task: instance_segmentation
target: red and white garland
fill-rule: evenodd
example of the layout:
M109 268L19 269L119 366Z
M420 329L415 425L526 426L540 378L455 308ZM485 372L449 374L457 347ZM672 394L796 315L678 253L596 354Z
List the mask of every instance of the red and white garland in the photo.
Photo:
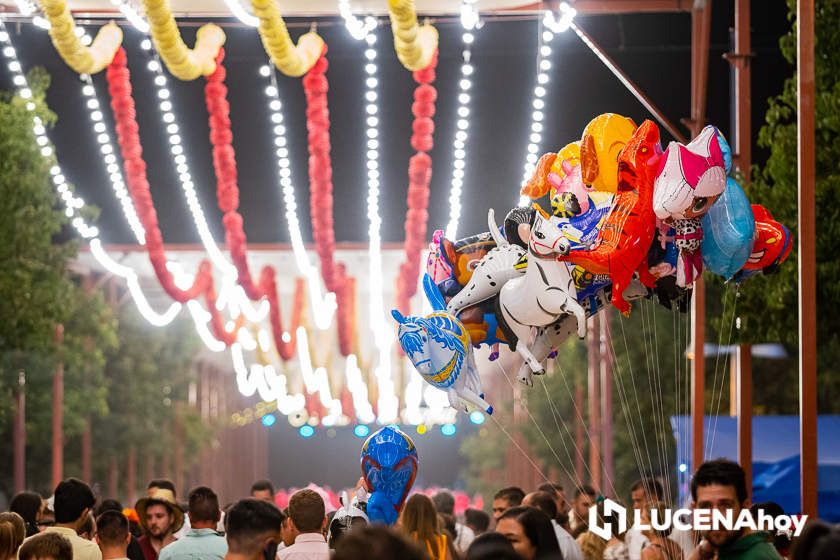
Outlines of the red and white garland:
M155 273L162 287L170 297L181 303L196 299L203 294L211 319L211 327L215 337L228 345L234 343L242 321L241 315L231 333L226 330L223 319L216 306L217 295L215 290L211 264L205 259L201 263L190 288L182 289L177 286L174 277L166 265L167 261L157 217L146 174L146 165L143 159L135 108L125 50L120 47L109 66L106 73L118 140L123 160L127 186L133 203L146 234L146 247Z
M422 252L427 243L426 239L428 216L429 186L432 173L432 160L429 154L433 146L435 103L438 93L433 85L437 60L437 52L427 68L413 72L413 78L418 84L414 91L413 116L411 145L417 152L410 160L408 169L409 183L407 197L408 206L405 223L405 261L401 264L397 281L396 306L400 312L407 315L410 311L410 299L416 292Z
M226 238L233 262L238 272L238 282L250 299L255 300L266 298L270 304L269 317L275 346L282 359L289 360L294 356L296 345L296 332L301 320L304 298L304 283L300 278L296 283L291 323L284 341L282 322L276 282L276 269L270 265L261 268L259 281L255 282L249 269L247 257L247 240L243 225L243 218L237 211L239 204L239 191L237 179L237 170L230 117L230 108L227 98L227 88L224 83L227 71L222 64L225 49L220 49L216 62L216 69L207 79L205 90L205 100L209 115L210 139L212 147L214 168L217 181L217 202L222 212Z
M330 150L330 120L327 97L329 86L325 73L328 67L325 44L323 54L302 80L307 104L306 117L308 136L310 195L310 217L316 249L320 262L321 274L327 289L336 293L339 346L343 357L352 354L355 339L355 280L347 276L345 264L334 261L335 241L333 215L333 186Z

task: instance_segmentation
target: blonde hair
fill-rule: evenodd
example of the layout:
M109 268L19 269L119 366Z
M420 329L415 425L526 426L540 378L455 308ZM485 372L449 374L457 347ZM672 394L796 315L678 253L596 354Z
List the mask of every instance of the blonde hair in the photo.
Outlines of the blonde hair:
M4 512L0 514L0 560L12 559L16 557L18 549L21 545L26 535L26 527L23 519L19 514L12 512Z
M435 560L439 558L436 551L441 534L438 515L431 499L422 494L414 494L407 500L400 517L400 524L404 531L417 541L427 546Z

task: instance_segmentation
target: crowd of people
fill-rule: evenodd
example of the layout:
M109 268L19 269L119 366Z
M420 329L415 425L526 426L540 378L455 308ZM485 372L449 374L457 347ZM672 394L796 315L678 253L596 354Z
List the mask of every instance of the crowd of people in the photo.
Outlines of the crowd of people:
M29 491L14 496L8 512L0 513L0 560L329 560L387 560L778 560L824 560L840 558L840 527L812 520L796 540L782 531L775 534L749 530L671 531L649 522L667 508L662 484L654 478L642 478L631 487L630 501L643 522L623 531L612 509L604 507L604 497L587 485L576 486L569 501L562 485L546 483L528 493L517 487L502 488L493 496L492 515L478 509L469 509L456 518L454 495L443 490L431 497L415 492L404 504L395 527L370 524L365 511L366 484L360 480L354 498L344 495L340 509L328 513L322 495L309 488L295 492L283 510L274 505L275 492L270 480L254 483L250 496L222 508L213 489L202 486L190 490L185 506L178 503L174 483L165 479L149 481L146 495L129 510L113 499L97 499L89 485L73 477L59 483L49 500ZM691 480L692 507L729 512L736 518L749 506L744 470L737 464L723 459L702 463ZM752 506L772 515L783 513L777 505L768 503ZM592 519L609 532L609 539L589 525Z

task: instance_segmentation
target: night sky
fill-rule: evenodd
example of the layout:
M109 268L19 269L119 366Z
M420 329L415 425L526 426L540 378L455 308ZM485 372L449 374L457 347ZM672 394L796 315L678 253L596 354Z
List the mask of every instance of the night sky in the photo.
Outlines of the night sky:
M490 21L476 33L470 125L459 237L485 230L487 207L503 214L516 202L530 125L531 97L536 73L537 21ZM255 29L226 26L228 83L245 229L250 242L288 242L264 85L258 69L267 59ZM106 244L135 242L112 193L75 73L60 60L45 32L27 24L7 26L25 69L44 65L53 78L47 101L60 118L51 134L66 174L84 200L102 209L98 224ZM674 123L690 114L690 17L689 13L578 17L577 21L617 61ZM354 41L341 25L323 25L317 30L328 44L332 152L334 175L336 240L367 242L364 99L364 41ZM601 112L618 112L640 121L648 117L642 107L571 31L554 38L542 149L550 152L579 137L586 122ZM413 79L396 58L389 26L378 29L381 200L384 242L402 241L405 212ZM125 27L125 37L150 183L166 243L197 243L199 239L186 208L157 108L151 73L145 68L149 55L140 49L140 33ZM440 51L436 85L438 93L429 231L446 225L461 57L461 26L456 23L439 23ZM186 154L210 227L218 241L224 240L216 199L202 79L187 83L171 78L169 84ZM784 1L753 2L753 125L756 136L769 98L780 91L783 80L793 72L778 50L778 38L789 29ZM303 237L310 241L304 100L301 81L278 74ZM733 14L732 1L714 2L709 75L708 119L730 135L730 67L720 56L728 50ZM101 101L108 102L104 71L93 78ZM11 89L9 73L0 64L0 88ZM188 45L193 43L195 27L181 27ZM305 29L293 29L295 39Z

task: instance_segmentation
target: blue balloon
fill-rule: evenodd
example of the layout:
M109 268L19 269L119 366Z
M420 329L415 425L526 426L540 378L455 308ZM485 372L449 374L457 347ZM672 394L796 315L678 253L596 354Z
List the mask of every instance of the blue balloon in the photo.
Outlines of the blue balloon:
M727 175L731 172L732 164L732 155L731 148L727 141L721 132L717 129L717 136L722 153L723 154L725 171Z
M387 425L370 436L363 445L361 453L361 463L362 473L371 493L368 500L366 512L371 522L393 525L396 521L415 480L419 464L419 458L413 441L395 425Z
M724 192L702 219L704 235L701 247L704 265L711 271L729 280L744 266L751 253L755 228L755 221L749 200L740 185L733 178L727 178L727 184Z

